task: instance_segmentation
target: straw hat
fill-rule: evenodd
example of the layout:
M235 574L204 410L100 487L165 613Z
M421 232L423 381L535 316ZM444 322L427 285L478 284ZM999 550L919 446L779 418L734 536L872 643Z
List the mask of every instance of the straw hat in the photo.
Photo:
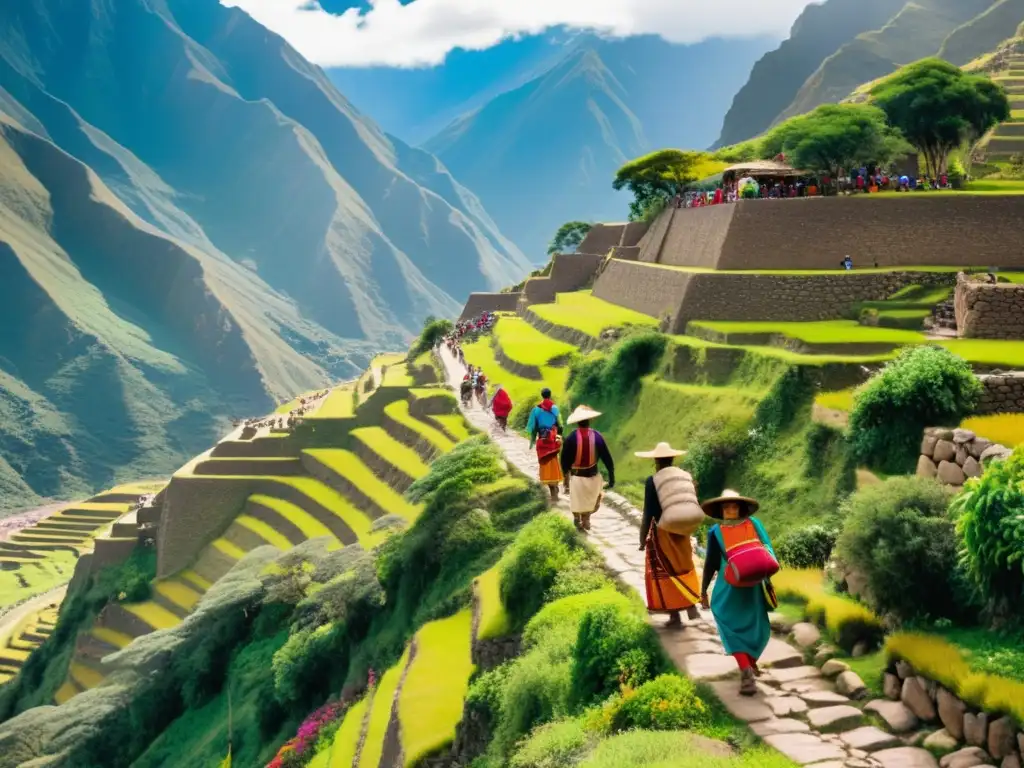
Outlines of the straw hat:
M647 451L635 452L636 457L648 459L673 458L686 455L686 451L672 448L670 444L666 442L659 442L653 450Z
M707 516L717 519L723 519L722 505L728 502L740 503L741 507L740 517L743 518L753 515L759 508L759 503L755 500L751 498L742 496L734 490L726 489L720 497L707 500L702 504L702 508Z
M579 405L568 418L566 422L568 426L583 421L593 419L602 415L603 414L585 405Z

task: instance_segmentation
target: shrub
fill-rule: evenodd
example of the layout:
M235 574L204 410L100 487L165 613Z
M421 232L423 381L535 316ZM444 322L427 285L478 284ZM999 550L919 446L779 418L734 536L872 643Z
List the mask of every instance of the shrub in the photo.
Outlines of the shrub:
M597 698L609 695L617 690L624 677L635 687L666 670L668 666L654 631L638 613L612 604L591 607L582 618L573 652L572 673L572 700L577 704L587 705Z
M787 534L776 543L775 550L780 562L793 568L824 568L830 557L837 538L837 532L822 525L811 525Z
M819 479L823 477L828 468L829 449L834 445L844 443L845 439L841 431L828 425L818 422L814 422L808 427L806 439L807 443L805 475L808 479Z
M427 318L420 335L414 343L409 352L408 359L413 360L425 352L430 350L448 334L452 331L453 325L450 320L442 319Z
M607 588L614 588L614 584L606 574L600 564L591 559L587 559L559 572L546 596L546 600L555 601L562 598L590 593Z
M575 763L588 747L589 737L583 726L578 720L570 719L547 724L537 728L519 748L510 761L511 768L561 768Z
M906 350L877 374L860 390L850 417L849 428L855 459L888 474L899 474L911 471L916 460L923 429L928 426L956 424L973 408L983 388L967 362L941 347L921 346Z
M500 716L495 733L495 744L500 753L507 754L515 743L537 725L549 722L567 713L571 681L571 667L568 661L555 664L550 663L540 651L534 651L518 658L513 664L503 688L500 706Z
M810 369L802 366L795 366L787 369L783 375L778 378L769 393L759 402L755 413L754 422L758 430L767 436L772 436L792 422L801 408L810 403L813 398L815 386Z
M657 370L667 347L667 337L654 331L648 331L629 336L618 343L607 356L597 355L574 359L570 373L570 401L575 404L584 403L605 408L611 408L627 402L638 390L641 379Z
M542 606L544 596L554 583L559 572L574 562L579 545L572 524L554 511L537 517L525 526L505 553L500 565L500 589L502 601L514 626L521 627Z
M682 467L692 475L699 496L702 500L718 496L725 487L726 478L731 462L743 452L747 437L745 428L739 424L726 425L711 423L703 426L696 432L690 442L687 454L681 463Z
M892 614L904 621L922 617L955 617L964 601L956 599L963 594L962 582L958 576L955 526L947 511L951 493L933 480L919 477L896 477L878 485L865 488L850 497L844 505L844 527L837 544L839 560L865 574L870 595L870 601L877 611Z
M1024 593L1024 518L1021 514L1024 503L1024 450L1018 447L1006 460L989 463L982 477L970 480L952 506L952 512L957 518L957 529L961 539L961 560L972 580L988 598L990 610L999 616L1016 610Z
M636 604L610 586L601 590L565 597L546 604L527 624L523 632L523 646L528 649L541 648L551 661L570 660L578 635L580 623L589 610L597 606L610 605L621 611L636 611Z
M692 681L675 674L665 674L645 683L635 690L625 692L613 721L613 728L618 731L628 730L636 728L650 730L692 730L710 723L710 711L698 694Z

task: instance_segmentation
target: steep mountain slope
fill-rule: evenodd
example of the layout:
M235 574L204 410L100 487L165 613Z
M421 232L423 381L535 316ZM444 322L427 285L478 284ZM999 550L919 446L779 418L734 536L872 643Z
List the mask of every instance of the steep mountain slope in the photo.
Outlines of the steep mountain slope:
M944 42L938 53L940 57L961 66L994 49L1024 21L1024 0L999 0L981 14L954 30Z
M716 39L692 46L673 45L653 36L607 41L585 35L570 47L570 53L549 71L518 88L498 96L456 121L423 145L427 151L437 154L453 173L477 193L497 223L533 261L543 261L546 244L559 225L570 219L613 220L624 218L627 202L609 186L615 171L627 159L660 146L705 146L714 139L715 116L724 113L730 93L741 83L752 61L773 43L768 37L741 41Z
M428 314L453 314L465 293L514 282L528 268L525 259L497 230L474 195L460 185L435 158L387 137L338 93L320 70L240 11L223 8L214 0L133 0L83 3L72 0L29 0L0 7L0 113L4 170L0 200L0 290L5 296L0 338L0 508L31 502L37 496L78 494L133 473L167 472L223 429L209 414L261 413L276 400L356 372L373 350L402 343Z
M914 0L907 3L889 22L879 29L859 35L826 59L806 81L789 106L778 115L775 122L809 111L822 104L837 102L852 93L859 85L891 73L904 64L935 54L954 30L988 10L995 0Z
M716 147L739 142L763 132L792 101L806 80L828 56L861 33L880 28L902 8L906 0L827 0L821 4L810 4L794 24L789 38L775 49L765 54L754 66L745 85L739 89L725 118Z

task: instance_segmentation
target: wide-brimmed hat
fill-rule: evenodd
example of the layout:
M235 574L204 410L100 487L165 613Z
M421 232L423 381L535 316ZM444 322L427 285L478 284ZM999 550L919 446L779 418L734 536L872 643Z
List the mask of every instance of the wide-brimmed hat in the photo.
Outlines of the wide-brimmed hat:
M670 444L666 442L659 442L654 449L647 451L635 452L636 457L648 459L673 458L686 455L687 451L672 448Z
M585 405L579 405L566 420L567 425L571 425L582 421L594 419L602 415L602 413L591 408Z
M741 504L741 518L753 515L759 509L759 503L755 500L751 498L742 496L738 492L728 489L723 492L721 496L705 501L702 505L703 510L707 516L717 519L722 519L723 514L722 507L725 503L731 502Z

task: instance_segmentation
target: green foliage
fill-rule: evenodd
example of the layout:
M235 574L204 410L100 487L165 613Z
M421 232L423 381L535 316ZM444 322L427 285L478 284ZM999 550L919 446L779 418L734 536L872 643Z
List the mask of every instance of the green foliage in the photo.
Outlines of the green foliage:
M634 396L639 388L641 379L657 370L660 365L668 346L667 336L651 331L647 331L628 337L616 345L608 356L595 355L574 360L571 368L569 382L570 389L569 396L573 404L585 403L602 408L620 406Z
M1024 504L1024 449L1018 447L1006 460L989 463L980 478L970 480L952 505L952 511L957 518L957 529L961 539L961 559L971 578L988 600L990 609L997 615L1016 612L1024 595L1024 519L1021 514Z
M797 167L814 172L828 172L835 178L847 169L875 163L886 163L910 149L897 132L887 125L885 113L877 107L863 104L825 104L808 113L791 118L773 129L763 140L762 153L769 157L785 152L788 161Z
M554 581L546 596L547 601L556 601L566 597L590 593L603 589L614 587L614 583L607 575L602 564L595 559L588 558L560 571L556 576Z
M581 722L576 719L567 719L541 726L534 730L529 737L518 749L510 761L511 768L559 768L575 764L586 750L590 742L590 737Z
M617 735L603 741L577 765L581 768L792 768L793 763L780 753L767 747L756 747L737 756L717 743L708 741L685 731L656 732L637 730Z
M850 416L849 429L854 457L860 462L889 475L911 471L915 462L923 429L927 426L956 424L972 410L983 388L968 363L941 347L922 346L906 350L874 376L860 390Z
M710 711L698 694L693 682L676 674L664 674L645 683L636 689L625 692L613 720L614 730L621 731L635 729L658 730L695 730L707 725L710 720Z
M587 222L577 221L573 221L563 224L557 231L547 249L548 255L574 250L583 240L589 232L593 225Z
M500 589L502 602L508 613L513 626L520 627L539 610L548 591L554 584L559 572L580 559L579 544L572 524L555 511L537 517L525 526L503 557L500 566Z
M976 141L995 125L1010 118L1010 103L1003 88L985 76L966 73L958 67L936 58L928 58L906 66L871 89L872 100L886 113L889 123L899 129L924 158L928 174L936 176L943 171L948 153L966 142Z
M408 360L414 360L425 352L430 351L452 331L453 325L450 320L444 319L427 318L419 336L410 349L408 355Z
M837 540L837 532L822 525L811 525L790 532L776 541L774 547L780 562L785 565L796 568L824 568L830 557Z
M654 201L667 199L698 179L697 170L709 157L703 152L663 149L629 161L617 171L613 184L614 190L629 189L634 198L630 205L630 220L640 220Z
M813 422L809 427L807 433L807 448L806 452L807 460L805 471L806 477L813 479L820 479L827 469L826 460L833 445L840 444L845 445L845 437L841 431L831 426L818 422Z
M755 426L762 436L772 437L791 423L799 412L813 399L815 384L811 372L804 367L792 366L786 370L784 374L776 380L771 390L759 403L755 413Z
M903 622L923 618L956 618L963 613L965 592L957 569L957 545L954 522L946 511L952 494L932 479L917 477L896 477L878 485L865 488L850 497L844 508L845 523L837 544L838 558L866 576L872 606L880 613L890 614Z
M668 670L669 666L656 637L644 619L635 612L623 610L613 604L593 606L583 615L573 653L572 674L572 700L578 704L586 704L615 692L624 678L633 686L640 685L649 679Z

